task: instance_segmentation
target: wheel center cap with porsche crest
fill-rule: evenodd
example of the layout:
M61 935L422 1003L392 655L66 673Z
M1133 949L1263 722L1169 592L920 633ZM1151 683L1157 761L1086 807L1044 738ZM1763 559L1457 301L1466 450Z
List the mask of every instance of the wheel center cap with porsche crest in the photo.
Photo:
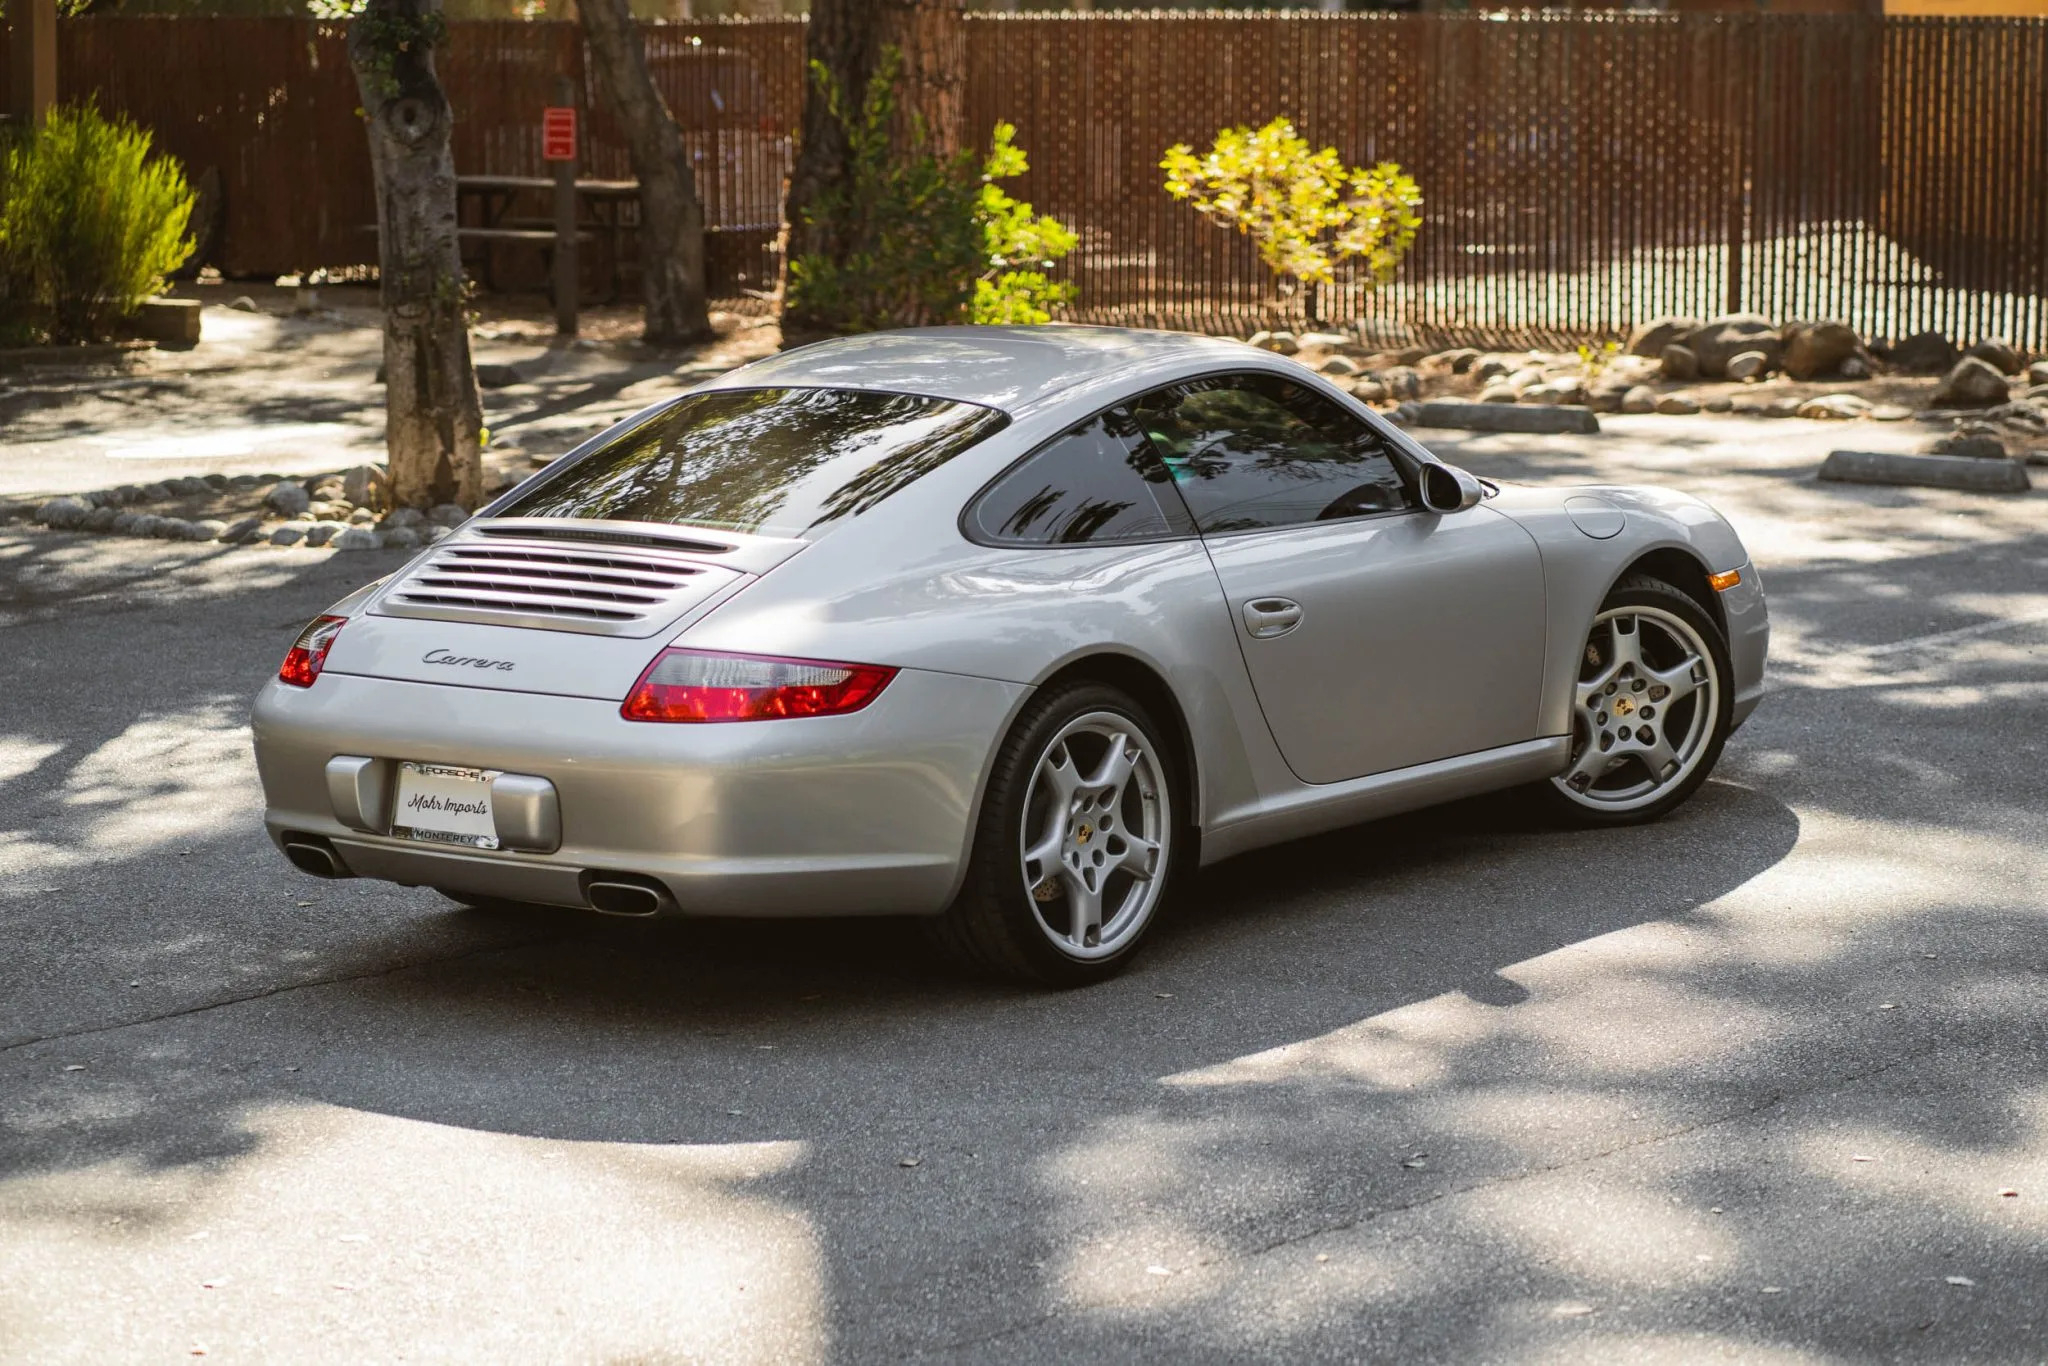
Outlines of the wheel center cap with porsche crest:
M1085 822L1077 827L1075 834L1076 842L1080 844L1088 843L1094 832L1093 826Z
M1613 705L1613 709L1619 716L1628 716L1635 710L1635 704L1629 696L1621 696L1616 699Z

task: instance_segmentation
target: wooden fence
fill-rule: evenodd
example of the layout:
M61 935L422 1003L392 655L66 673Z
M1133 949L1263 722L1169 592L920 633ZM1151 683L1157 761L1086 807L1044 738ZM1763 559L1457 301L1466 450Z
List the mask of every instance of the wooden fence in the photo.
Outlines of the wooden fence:
M1077 226L1084 244L1069 263L1082 319L1228 330L1286 315L1245 243L1164 196L1157 163L1166 146L1282 114L1353 161L1399 160L1423 186L1425 227L1393 286L1326 291L1322 312L1396 336L1505 342L1607 334L1659 313L1839 316L1875 336L1932 328L2048 349L2048 21L1606 12L1429 15L1201 14L972 15L968 22L970 120L979 129L1010 119L1033 166L1014 191ZM113 19L74 20L60 29L63 88L136 116L196 173L217 175L225 214L214 258L229 273L271 273L373 261L374 200L340 28L304 19ZM712 226L715 288L730 296L773 288L773 232L802 94L802 21L649 26L651 63L695 153ZM585 73L577 30L564 24L456 23L440 64L457 112L456 158L461 171L539 175L538 118L558 71ZM597 175L627 174L622 144L601 114L591 114L586 166Z

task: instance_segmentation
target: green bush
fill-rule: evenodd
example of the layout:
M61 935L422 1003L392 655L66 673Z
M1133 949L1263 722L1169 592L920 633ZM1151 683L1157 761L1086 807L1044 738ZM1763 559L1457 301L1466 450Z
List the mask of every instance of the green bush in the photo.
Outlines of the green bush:
M61 344L103 339L116 322L131 315L194 250L186 231L195 197L175 160L150 156L151 135L123 118L107 118L89 105L53 109L43 127L7 151L0 187L0 284L17 327L39 332Z
M925 130L918 124L909 155L898 155L889 137L901 53L887 49L856 111L847 109L828 71L814 62L811 74L848 139L850 172L845 181L805 212L806 222L833 229L844 246L838 258L812 253L791 261L785 307L792 326L836 333L941 323L1042 323L1074 294L1072 285L1054 281L1043 271L1074 248L1076 235L1054 217L1037 215L994 183L1028 170L1025 153L1014 145L1014 125L997 123L986 158L968 149L944 159L927 149Z

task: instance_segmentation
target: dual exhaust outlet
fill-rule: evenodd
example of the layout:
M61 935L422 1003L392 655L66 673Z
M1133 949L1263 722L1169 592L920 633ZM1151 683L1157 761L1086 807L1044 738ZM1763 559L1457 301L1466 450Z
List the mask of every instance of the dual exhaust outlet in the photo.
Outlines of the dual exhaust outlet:
M674 912L679 908L667 887L655 878L628 872L594 871L583 873L579 884L588 907L603 914L630 917L647 917ZM325 837L289 831L279 840L286 858L303 872L324 879L343 879L356 877L331 841Z

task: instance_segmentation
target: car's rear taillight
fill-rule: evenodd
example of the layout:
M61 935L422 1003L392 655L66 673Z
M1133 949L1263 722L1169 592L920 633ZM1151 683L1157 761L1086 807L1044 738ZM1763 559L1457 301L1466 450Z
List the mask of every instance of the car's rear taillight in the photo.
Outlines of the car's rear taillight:
M348 618L322 614L304 629L288 652L280 668L278 676L281 682L298 687L310 687L318 677L328 653Z
M709 653L668 648L645 670L620 709L627 720L663 722L718 722L828 716L854 712L870 704L896 674L895 668L799 659Z

